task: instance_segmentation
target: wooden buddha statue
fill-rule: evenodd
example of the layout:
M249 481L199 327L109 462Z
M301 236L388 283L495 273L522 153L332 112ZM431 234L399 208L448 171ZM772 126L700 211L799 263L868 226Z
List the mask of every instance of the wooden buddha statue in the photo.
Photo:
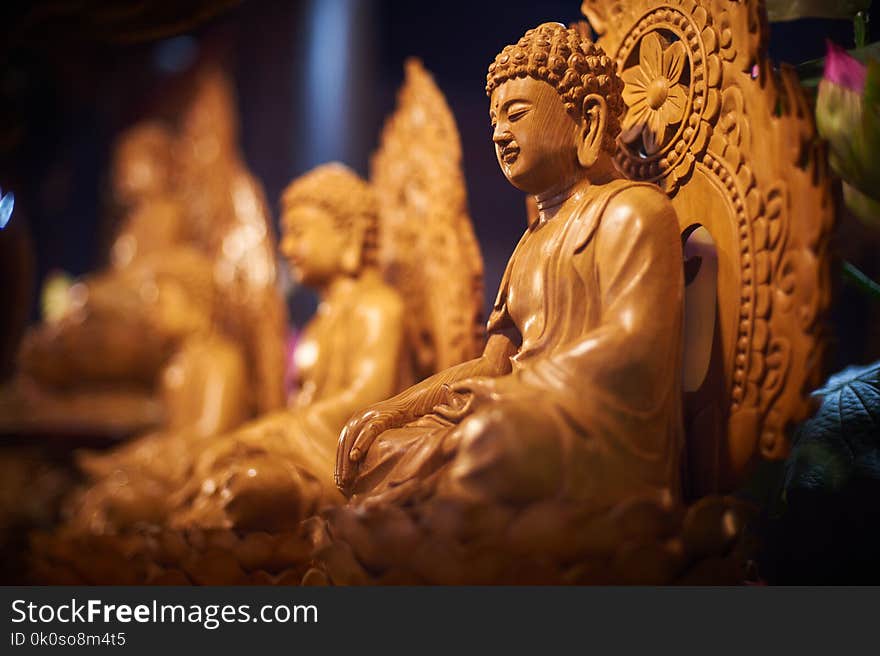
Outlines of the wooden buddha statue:
M761 459L785 456L787 427L809 413L808 391L820 380L826 333L823 322L830 298L828 235L834 222L828 175L806 103L791 71L774 72L766 56L766 25L760 3L644 0L586 0L582 9L601 39L591 44L582 26L542 25L502 51L490 68L487 87L499 165L510 182L534 197L536 209L501 281L483 357L453 367L351 418L338 442L337 481L351 503L330 512L319 535L311 582L371 583L597 583L742 582L744 578L741 532L748 511L728 496Z
M279 408L283 402L283 361L286 315L276 284L275 238L260 186L248 173L237 148L237 121L231 84L221 71L210 67L200 72L177 132L152 121L137 126L120 137L113 160L113 193L126 215L110 251L110 267L84 278L69 289L66 314L31 329L19 351L24 392L8 402L0 398L0 422L11 429L129 436L148 428L185 429L203 436L230 429L254 413ZM83 459L91 473L102 474L126 458L118 450L108 458Z
M487 89L498 163L511 184L536 197L539 214L524 234L509 263L489 323L489 339L482 357L445 371L351 419L340 440L337 474L340 487L357 501L405 503L411 494L423 495L428 484L437 495L460 495L489 502L522 502L558 496L601 508L639 492L677 497L682 433L679 371L683 288L678 222L668 200L657 188L620 179L611 161L622 109L622 84L609 57L574 31L558 24L544 24L501 52L490 69Z
M383 280L377 261L377 206L371 187L342 164L323 165L291 183L283 195L281 250L300 281L318 291L321 301L316 315L305 327L294 352L299 388L289 409L268 416L218 440L197 457L191 479L178 496L178 507L170 521L179 526L258 528L272 529L295 526L319 507L342 500L332 482L336 439L347 418L356 410L393 394L399 388L398 373L404 347L403 321L404 305L398 293Z

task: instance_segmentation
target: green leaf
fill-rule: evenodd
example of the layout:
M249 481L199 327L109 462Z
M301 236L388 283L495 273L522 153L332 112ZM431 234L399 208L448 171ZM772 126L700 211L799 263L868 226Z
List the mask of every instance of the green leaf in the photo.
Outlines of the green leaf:
M858 12L868 10L871 5L871 0L766 0L766 6L770 22L778 22L794 20L802 18L817 18L852 19Z
M880 229L880 201L870 197L848 183L844 180L842 184L843 198L844 204L849 211L864 224L869 227L875 229ZM873 288L865 288L877 297L877 291Z
M866 44L868 33L868 18L866 12L858 12L853 19L854 23L854 39L856 47L861 48Z
M784 485L786 497L802 492L836 493L856 479L868 479L880 482L880 361L867 366L849 367L830 377L824 386L814 392L814 396L821 399L821 405L813 417L802 424L796 433L793 448L785 466Z
M764 577L772 584L859 584L880 583L880 472L880 365L879 361L867 366L850 367L832 376L814 395L822 402L814 416L797 429L792 452L784 465L782 493L768 509L767 518L761 529L761 552L759 567Z

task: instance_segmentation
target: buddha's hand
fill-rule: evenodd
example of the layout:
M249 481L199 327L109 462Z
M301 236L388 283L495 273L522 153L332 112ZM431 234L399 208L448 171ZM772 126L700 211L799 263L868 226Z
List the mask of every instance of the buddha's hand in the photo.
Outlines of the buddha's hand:
M501 390L500 379L491 377L474 377L443 386L446 398L444 402L435 406L433 412L450 421L457 422L479 409L500 398Z
M402 423L401 414L393 411L379 403L352 417L343 429L338 442L337 459L335 473L335 481L337 486L343 493L347 493L356 476L358 465L366 456L367 452L378 435L387 430L398 426Z

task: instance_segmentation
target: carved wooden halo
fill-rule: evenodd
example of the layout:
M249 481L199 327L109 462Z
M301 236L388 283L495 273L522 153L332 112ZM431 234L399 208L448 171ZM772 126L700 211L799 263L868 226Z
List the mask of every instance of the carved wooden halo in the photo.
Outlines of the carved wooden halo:
M677 68L663 61L666 50L675 48L682 59L670 82L681 85L683 108L650 136L653 143L646 144L645 133L631 131L639 98L624 87L628 108L614 161L625 177L657 183L673 200L683 234L695 225L705 225L718 248L718 351L701 399L687 407L713 411L714 419L689 425L689 443L701 449L714 440L727 459L708 474L702 490L731 489L741 482L758 456L772 459L784 457L788 449L787 428L810 413L809 393L821 380L827 333L823 323L831 297L829 236L835 219L826 156L817 139L811 111L794 72L783 66L777 71L766 56L768 29L760 0L584 0L581 9L599 37L598 42L615 60L625 83L646 86L654 81L650 76L638 77L646 46L654 60L652 76ZM697 469L712 470L712 446L690 457ZM653 99L658 107L661 93Z
M663 130L655 136L657 147L652 153L646 143L647 134L643 132L632 139L624 141L625 133L618 139L619 147L615 160L618 167L628 178L652 181L661 185L668 193L672 193L680 180L691 171L696 157L705 152L710 132L709 124L717 118L720 104L719 84L721 75L721 62L718 54L719 37L703 7L691 11L694 2L685 2L686 8L673 1L650 10L631 28L615 56L620 73L627 79L641 72L650 86L646 90L648 114L662 114L671 98L651 98L652 91L665 83L683 90L684 102L680 117L671 122L664 121ZM666 70L647 70L646 49L656 42L661 48L661 66L673 50L679 50L684 58L680 73L673 79L664 79ZM624 125L633 118L631 107L624 119ZM652 107L652 101L662 101L659 107ZM651 131L651 123L645 123L644 130Z

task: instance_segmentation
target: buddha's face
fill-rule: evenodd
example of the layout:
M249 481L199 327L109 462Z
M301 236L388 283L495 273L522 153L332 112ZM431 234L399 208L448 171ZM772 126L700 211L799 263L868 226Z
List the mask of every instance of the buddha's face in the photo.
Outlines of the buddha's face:
M285 207L282 217L282 234L280 250L291 266L298 281L309 286L321 287L343 272L343 259L345 254L351 247L352 236L346 231L339 229L333 215L326 209L317 205L300 203Z
M130 205L141 199L162 191L167 185L167 163L148 147L143 145L126 145L118 152L113 166L112 177L113 190L118 200L125 205Z
M505 177L518 189L531 194L542 194L571 183L579 173L577 150L578 123L570 116L557 92L548 83L528 77L509 79L493 90L490 100L490 115L497 158Z

